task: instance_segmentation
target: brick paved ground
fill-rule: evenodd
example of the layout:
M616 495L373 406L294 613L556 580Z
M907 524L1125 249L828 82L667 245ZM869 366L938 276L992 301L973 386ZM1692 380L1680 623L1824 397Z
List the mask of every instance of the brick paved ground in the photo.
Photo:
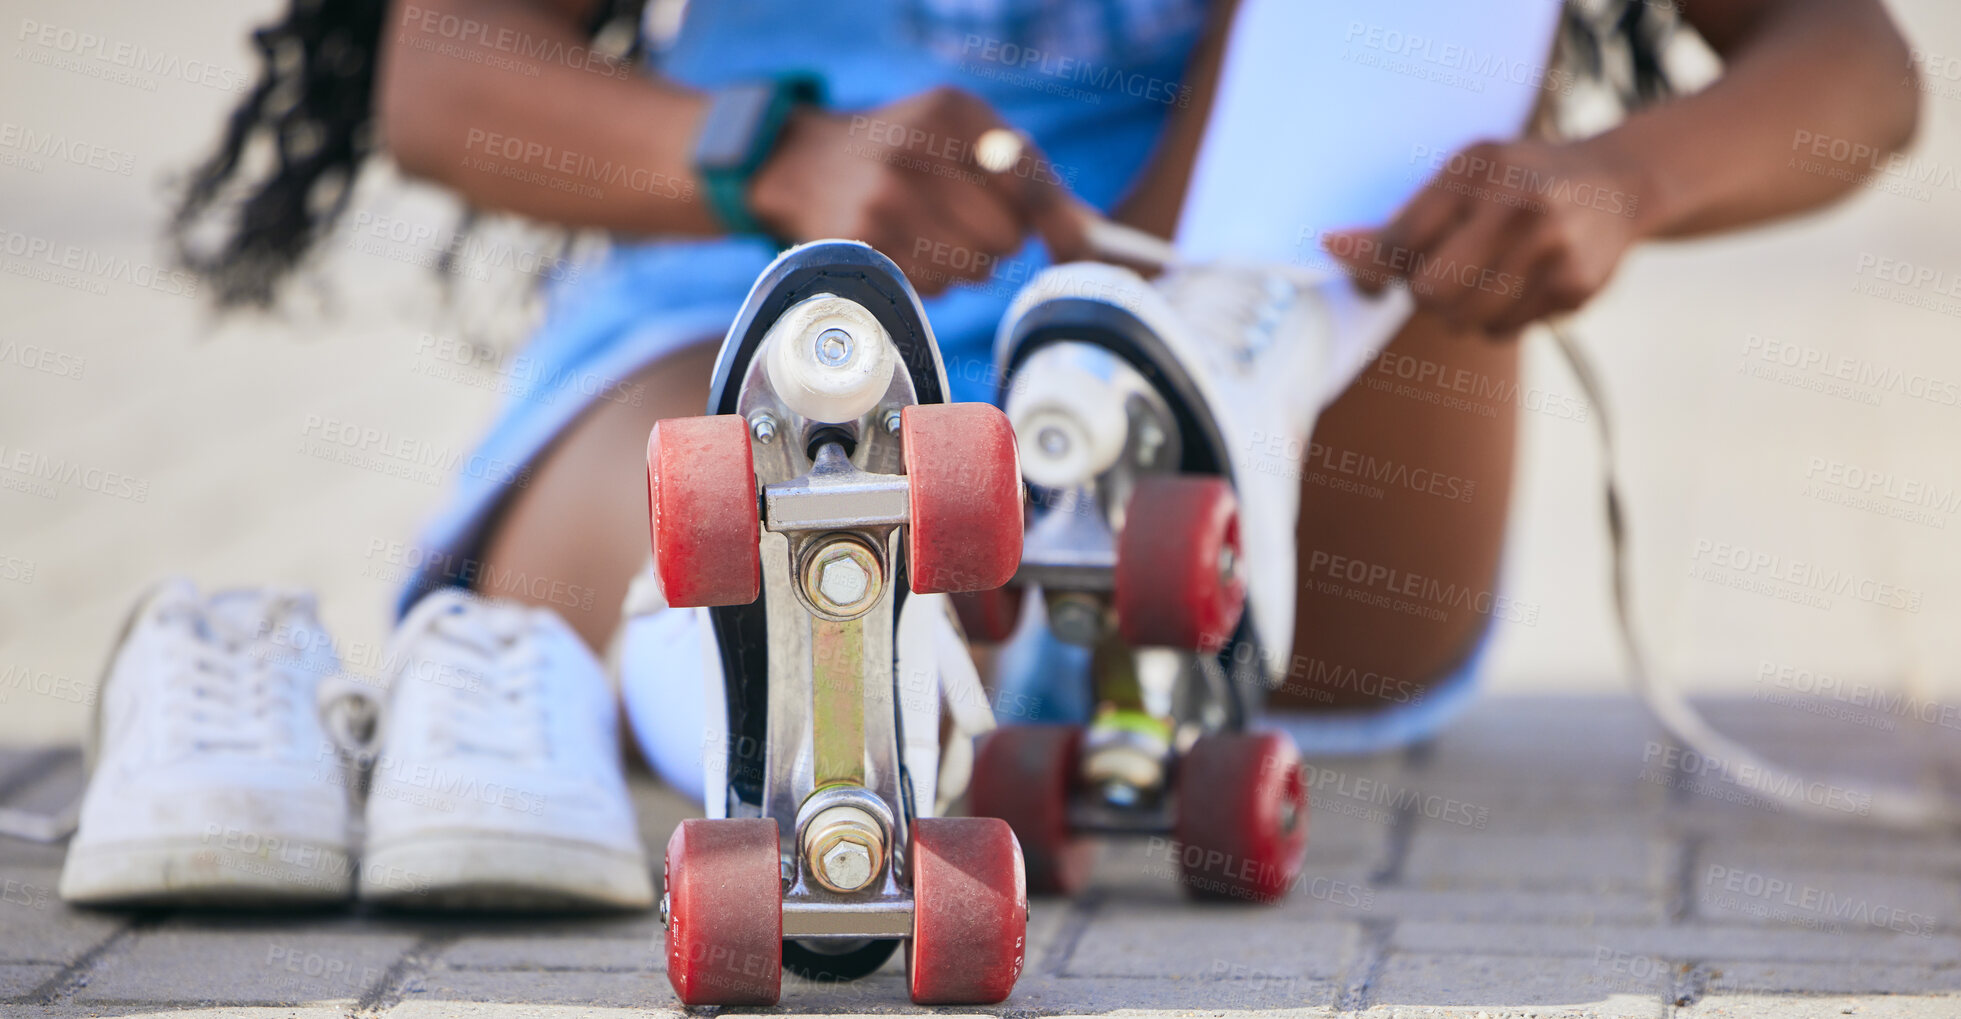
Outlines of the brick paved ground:
M1314 762L1314 825L1306 876L1286 904L1266 910L1192 905L1180 900L1166 854L1145 843L1107 850L1097 885L1082 900L1035 905L1027 976L997 1015L1221 1015L1647 1017L1961 1016L1961 835L1892 833L1805 821L1725 797L1662 767L1665 744L1634 701L1616 697L1491 698L1437 744L1395 757ZM300 915L80 912L52 898L61 849L0 841L0 1015L138 1015L163 1012L232 1017L569 1017L673 1012L652 917L447 917L346 910ZM1727 728L1786 758L1874 776L1953 775L1961 756L1952 732L1850 725L1786 706L1733 701L1715 711ZM76 753L17 751L0 757L0 803L47 808L80 782ZM786 1013L909 1012L897 963L857 985L815 987L786 979ZM646 780L637 786L647 844L658 847L686 804Z

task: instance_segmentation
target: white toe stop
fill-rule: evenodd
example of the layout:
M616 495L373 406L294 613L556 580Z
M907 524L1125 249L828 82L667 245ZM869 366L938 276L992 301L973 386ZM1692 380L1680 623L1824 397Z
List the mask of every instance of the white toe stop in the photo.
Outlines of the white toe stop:
M886 394L898 361L893 341L872 313L852 300L823 293L791 306L770 328L763 341L765 371L772 389L791 411L813 422L842 423L855 420L876 407Z
M1064 488L1087 483L1112 466L1122 454L1128 433L1122 389L1069 357L1061 344L1034 353L1017 372L1006 402L1006 413L1015 432L1024 478L1047 488Z

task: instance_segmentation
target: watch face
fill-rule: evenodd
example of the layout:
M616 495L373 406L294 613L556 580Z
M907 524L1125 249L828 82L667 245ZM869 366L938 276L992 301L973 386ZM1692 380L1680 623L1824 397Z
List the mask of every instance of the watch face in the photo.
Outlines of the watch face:
M697 143L695 161L698 166L711 169L739 169L752 151L756 133L774 95L774 87L767 83L750 83L732 87L715 95Z

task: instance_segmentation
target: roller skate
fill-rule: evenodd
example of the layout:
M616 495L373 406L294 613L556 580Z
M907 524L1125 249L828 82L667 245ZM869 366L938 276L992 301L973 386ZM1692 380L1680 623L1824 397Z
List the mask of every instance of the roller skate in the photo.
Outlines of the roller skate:
M996 338L1002 401L1014 426L1031 501L1022 561L1011 586L958 599L963 625L974 640L1005 640L1021 620L1023 594L1038 599L1051 638L1086 648L1093 713L1086 725L1009 725L979 738L968 796L970 813L1007 819L1023 847L1031 891L1072 894L1090 877L1094 835L1148 836L1173 853L1184 888L1195 897L1265 902L1283 896L1298 874L1307 832L1307 791L1299 752L1287 735L1249 728L1266 692L1283 681L1292 640L1299 467L1317 412L1362 368L1369 352L1336 336L1387 335L1405 311L1364 300L1343 285L1287 270L1176 266L1154 283L1116 266L1082 263L1047 270L1019 295Z
M655 571L670 606L704 606L722 675L728 740L706 759L708 819L683 821L668 843L662 909L671 984L686 1005L769 1005L779 997L782 968L828 981L875 971L903 941L911 999L930 1004L996 1003L1008 995L1022 967L1027 906L1023 862L1011 828L995 818L934 818L931 786L916 789L902 750L908 717L895 686L895 637L907 597L997 587L1014 574L1021 548L1022 491L1013 436L1005 415L986 404L948 404L945 372L916 295L893 262L861 243L823 240L781 254L756 283L720 349L707 417L661 420L648 438L649 499Z

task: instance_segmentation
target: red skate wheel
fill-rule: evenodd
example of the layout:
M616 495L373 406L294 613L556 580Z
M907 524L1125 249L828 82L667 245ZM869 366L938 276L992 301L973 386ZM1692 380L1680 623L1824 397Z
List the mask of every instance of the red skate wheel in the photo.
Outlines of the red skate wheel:
M777 822L766 819L692 819L682 821L669 840L665 861L665 886L667 898L667 968L671 984L683 1005L774 1005L780 994L782 939L782 906Z
M966 637L971 641L985 643L999 643L1008 639L1013 633L1019 621L1024 598L1024 590L1017 586L1004 586L988 590L956 593L950 597Z
M910 527L907 541L910 584L915 593L971 591L999 588L1010 580L1020 563L1023 520L1020 470L1015 437L1004 413L989 404L915 404L902 410L902 436L910 493Z
M997 728L978 738L969 793L969 811L976 816L999 818L1009 823L1023 850L1029 890L1042 894L1074 895L1087 884L1094 860L1095 843L1072 834L1067 809L1078 771L1082 728L1068 725L1026 725Z
M912 823L910 864L914 899L913 929L906 956L911 999L922 1005L991 1004L1004 1000L1013 989L1023 966L1026 937L1027 901L1021 852L1008 825L995 818L922 818Z
M1151 475L1140 478L1128 503L1116 557L1114 601L1122 635L1132 646L1157 646L1209 652L1219 651L1237 627L1245 600L1245 585L1237 565L1240 555L1236 498L1226 480L1215 476Z
M659 420L650 433L647 450L650 527L656 572L666 601L673 606L737 605L753 602L760 592L760 521L748 426L739 414Z
M1301 756L1290 738L1279 733L1210 734L1200 738L1178 763L1175 834L1183 882L1192 897L1269 903L1281 898L1299 873L1307 836L1308 797Z

